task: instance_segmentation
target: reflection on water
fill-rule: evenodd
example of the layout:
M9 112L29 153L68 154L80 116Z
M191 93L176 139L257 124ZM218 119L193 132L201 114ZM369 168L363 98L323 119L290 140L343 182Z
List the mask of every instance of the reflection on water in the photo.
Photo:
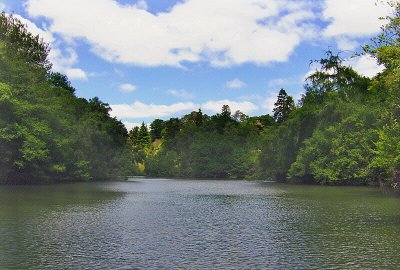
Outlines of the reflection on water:
M140 179L130 182L85 184L33 187L0 187L0 269L94 269L181 268L185 269L234 268L310 269L333 268L361 269L370 268L397 268L400 262L400 222L399 199L373 188L349 187L297 186L239 181L144 180Z

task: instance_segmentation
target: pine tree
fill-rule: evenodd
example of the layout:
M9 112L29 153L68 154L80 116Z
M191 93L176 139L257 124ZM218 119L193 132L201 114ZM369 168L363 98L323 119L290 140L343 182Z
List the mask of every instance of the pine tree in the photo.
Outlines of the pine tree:
M128 134L128 144L131 145L137 145L137 141L139 132L139 128L140 127L136 126L130 130Z
M288 95L284 89L281 89L278 95L277 102L273 105L275 106L273 110L274 115L273 116L275 120L277 123L281 123L285 121L293 110L295 109L295 105L292 97Z
M144 146L149 144L150 142L150 135L147 126L146 126L143 121L142 124L139 130L137 139L138 143L138 145Z

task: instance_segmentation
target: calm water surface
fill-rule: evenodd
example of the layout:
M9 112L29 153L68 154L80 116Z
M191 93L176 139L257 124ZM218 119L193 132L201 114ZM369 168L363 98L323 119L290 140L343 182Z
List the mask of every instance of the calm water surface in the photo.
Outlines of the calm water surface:
M374 188L356 187L338 187L298 186L256 182L234 181L150 180L139 180L128 182L70 184L66 185L25 187L0 187L0 269L240 269L398 269L400 265L400 199L390 194L386 194Z

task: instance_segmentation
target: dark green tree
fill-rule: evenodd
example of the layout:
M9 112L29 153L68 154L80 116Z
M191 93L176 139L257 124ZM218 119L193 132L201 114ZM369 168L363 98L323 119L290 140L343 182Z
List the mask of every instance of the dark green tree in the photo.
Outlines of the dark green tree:
M150 134L147 127L143 121L140 127L137 138L138 144L139 145L143 147L147 146L150 142L151 141Z
M161 139L162 137L162 132L165 127L165 123L163 120L159 119L155 119L150 125L150 132L152 141L156 140L157 139Z
M48 80L51 84L53 86L57 88L67 90L72 94L74 95L76 90L71 84L66 75L62 74L58 72L50 72L47 76Z
M198 127L202 126L202 125L204 121L204 119L203 114L201 109L199 108L198 112L196 113L195 120L195 125Z
M136 126L134 127L129 131L128 136L128 144L132 146L138 144L138 140L139 128L140 127Z
M281 123L284 122L295 109L295 106L294 101L292 97L288 95L284 89L280 89L277 100L275 104L274 103L273 116L274 118L277 123Z

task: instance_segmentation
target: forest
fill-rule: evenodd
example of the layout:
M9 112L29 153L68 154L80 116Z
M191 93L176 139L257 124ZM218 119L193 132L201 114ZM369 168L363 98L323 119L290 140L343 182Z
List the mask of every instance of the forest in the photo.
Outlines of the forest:
M361 76L350 67L345 65L339 53L329 51L317 62L321 68L309 76L304 83L304 96L297 102L283 88L279 92L272 115L249 116L239 111L232 112L228 105L223 106L220 113L208 116L200 109L180 117L167 120L157 119L148 125L144 123L128 132L121 122L110 116L110 106L95 97L89 100L77 97L74 89L65 74L51 72L51 64L48 60L49 47L40 38L29 33L24 25L12 16L1 13L0 21L0 183L17 184L104 180L129 175L143 175L151 177L166 177L212 179L265 179L285 182L342 185L398 185L400 177L400 3L392 4L394 13L387 18L380 34L365 45L360 53L375 57L385 70L372 79Z
M130 156L126 141L127 131L122 123L109 115L110 109L109 105L101 101L96 97L89 100L76 97L75 90L65 75L51 71L51 64L48 60L49 47L40 38L29 33L24 25L11 15L1 13L0 19L0 183L11 184L28 184L96 180L110 179L117 176L129 174L131 167Z

